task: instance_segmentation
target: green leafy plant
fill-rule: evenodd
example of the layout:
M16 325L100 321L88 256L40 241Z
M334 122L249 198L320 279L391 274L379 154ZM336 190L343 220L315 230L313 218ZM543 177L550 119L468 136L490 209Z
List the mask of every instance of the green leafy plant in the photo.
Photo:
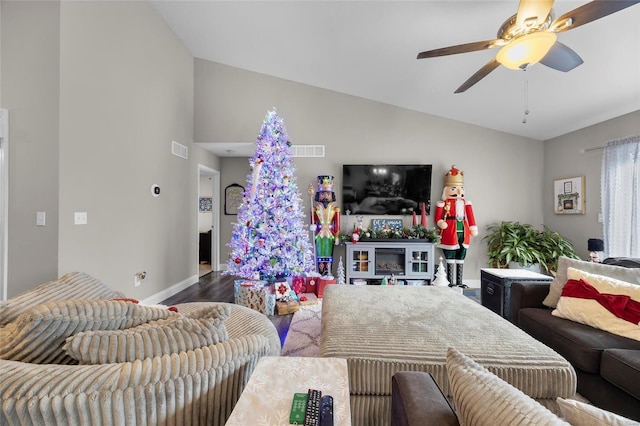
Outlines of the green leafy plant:
M557 267L558 257L563 256L575 259L579 259L576 253L572 242L562 236L562 235L555 231L550 230L548 227L544 226L544 230L540 235L538 242L539 251L544 255L544 262L543 266L547 271L552 272L557 271Z
M504 222L491 224L487 226L489 234L482 238L488 245L489 266L497 268L507 268L512 261L525 266L539 264L546 272L553 273L557 268L557 261L559 256L565 256L571 258L578 258L571 242L563 237L557 232L551 230L545 226L543 231L539 231L529 224L522 224L518 222L502 221Z

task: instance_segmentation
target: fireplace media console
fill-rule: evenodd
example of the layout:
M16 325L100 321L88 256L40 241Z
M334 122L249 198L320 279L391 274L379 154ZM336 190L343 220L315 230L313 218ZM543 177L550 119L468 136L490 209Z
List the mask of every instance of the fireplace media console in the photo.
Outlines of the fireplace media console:
M387 239L375 241L368 240L356 243L346 243L346 280L348 284L360 283L379 284L385 276L388 279L392 277L406 282L423 281L427 285L433 280L434 268L434 244L418 239L391 240Z

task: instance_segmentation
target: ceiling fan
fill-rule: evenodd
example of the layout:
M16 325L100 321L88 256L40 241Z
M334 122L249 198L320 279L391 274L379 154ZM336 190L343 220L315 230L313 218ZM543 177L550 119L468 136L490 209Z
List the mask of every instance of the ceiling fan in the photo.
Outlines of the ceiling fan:
M640 0L594 0L564 14L556 19L552 7L555 0L520 0L517 13L505 21L498 30L496 39L462 44L422 52L418 54L417 59L429 58L496 48L500 48L496 56L481 68L459 87L454 93L462 93L477 83L500 65L513 69L525 69L529 66L539 62L553 69L568 72L584 62L579 55L569 47L557 41L556 34L573 29L629 7L640 2Z

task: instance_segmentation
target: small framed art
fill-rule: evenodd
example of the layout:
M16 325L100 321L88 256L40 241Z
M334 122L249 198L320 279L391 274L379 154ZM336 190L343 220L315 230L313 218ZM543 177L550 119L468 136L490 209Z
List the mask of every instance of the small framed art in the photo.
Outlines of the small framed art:
M212 210L212 197L200 197L199 200L199 211L202 212L211 212Z
M224 211L225 215L238 215L238 210L242 202L244 191L244 187L238 184L234 183L225 188L225 200Z
M585 190L585 176L578 176L554 180L554 212L557 214L585 214L585 198L584 194Z
M386 229L387 227L392 231L401 231L403 227L403 223L402 219L372 219L371 224L372 222L372 227L374 231L379 232Z

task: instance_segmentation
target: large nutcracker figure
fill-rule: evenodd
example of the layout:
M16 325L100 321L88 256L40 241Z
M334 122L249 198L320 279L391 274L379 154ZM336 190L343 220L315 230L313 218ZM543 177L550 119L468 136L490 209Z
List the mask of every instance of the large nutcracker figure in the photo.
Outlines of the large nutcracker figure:
M312 207L311 218L311 226L315 233L315 238L316 260L318 272L324 276L331 275L333 256L333 246L339 244L338 234L340 229L340 210L335 204L336 198L333 189L334 176L317 176L317 192L315 192L314 203ZM312 198L314 194L313 185L309 185L309 194Z
M476 236L478 232L471 201L465 199L464 180L464 173L453 165L449 171L444 175L444 187L442 197L436 204L435 220L440 232L441 240L439 246L443 251L446 259L447 277L450 286L468 287L463 282L463 266L466 253L472 236Z

